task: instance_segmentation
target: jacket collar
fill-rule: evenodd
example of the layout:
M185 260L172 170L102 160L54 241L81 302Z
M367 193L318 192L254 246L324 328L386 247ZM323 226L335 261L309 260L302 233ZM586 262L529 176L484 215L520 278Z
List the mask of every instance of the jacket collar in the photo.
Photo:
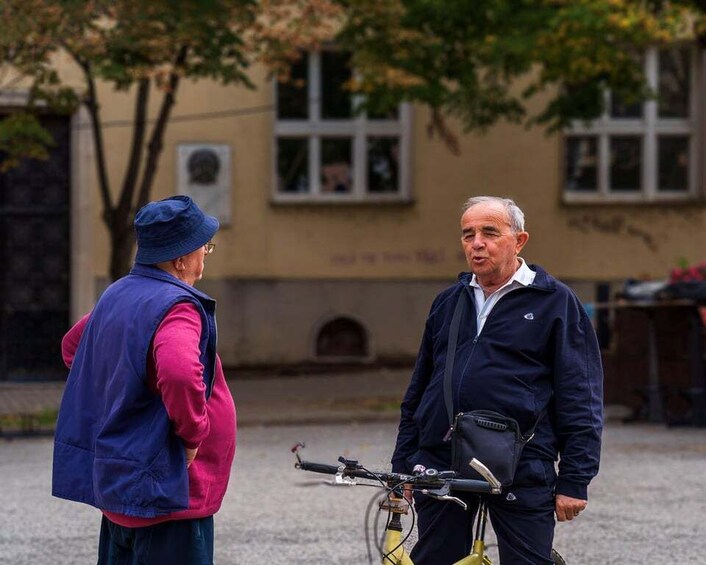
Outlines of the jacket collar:
M194 287L189 285L178 279L169 273L155 266L135 263L129 274L130 275L146 277L156 279L175 285L200 298L205 301L215 303L214 299Z
M527 264L530 269L536 273L534 280L527 288L531 288L548 292L552 292L556 290L556 280L543 269L539 266L534 264ZM473 276L473 274L469 272L461 272L458 276L458 281L467 287L469 286Z

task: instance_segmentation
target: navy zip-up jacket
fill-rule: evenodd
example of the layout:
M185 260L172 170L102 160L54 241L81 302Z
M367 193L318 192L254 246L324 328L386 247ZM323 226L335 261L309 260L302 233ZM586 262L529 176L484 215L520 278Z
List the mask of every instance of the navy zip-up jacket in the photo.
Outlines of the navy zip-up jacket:
M452 377L453 413L481 409L493 410L516 419L525 434L544 409L546 413L537 426L534 438L525 446L522 459L559 460L556 493L587 500L587 485L598 472L603 421L602 385L603 375L600 353L594 330L580 301L570 289L534 264L529 266L537 275L531 285L513 290L501 298L490 313L481 333L477 335L475 300L470 285L472 274L462 272L457 283L440 293L434 301L428 318L413 375L401 406L401 418L396 446L392 459L393 471L407 473L417 464L447 470L451 464L450 442L444 440L450 426L444 399L443 384L450 324L460 292L470 292L469 306L460 327Z
M188 302L195 306L202 318L200 361L204 367L203 377L208 397L212 389L216 357L215 300L156 267L136 264L129 274L108 287L96 305L85 328L72 364L63 396L55 433L52 492L54 496L84 503L115 513L148 518L186 509L189 501L188 477L183 441L176 436L161 398L150 390L146 383L148 353L154 334L167 312L177 303Z

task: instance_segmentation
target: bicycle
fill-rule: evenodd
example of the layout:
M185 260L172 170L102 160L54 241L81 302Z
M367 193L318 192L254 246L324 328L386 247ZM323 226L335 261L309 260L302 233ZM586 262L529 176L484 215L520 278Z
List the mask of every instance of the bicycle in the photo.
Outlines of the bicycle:
M488 510L486 496L500 494L503 488L487 467L475 458L468 464L485 480L456 478L456 472L419 468L412 475L368 470L356 460L338 457L339 465L333 465L302 460L299 452L306 444L299 442L290 449L295 456L295 468L306 471L334 475L333 484L352 486L357 485L356 479L373 481L385 490L385 496L379 504L379 510L388 512L382 543L377 547L380 551L383 565L414 565L404 545L414 528L415 511L404 496L404 490L406 485L426 496L455 503L467 510L467 504L459 498L451 495L452 491L466 492L478 494L478 508L473 531L473 541L471 553L452 565L493 565L486 552L485 533L488 520ZM407 514L411 508L412 514L412 524L408 533L404 538L401 516ZM552 559L555 565L566 565L565 561L557 551L552 549ZM374 486L368 483L359 483Z

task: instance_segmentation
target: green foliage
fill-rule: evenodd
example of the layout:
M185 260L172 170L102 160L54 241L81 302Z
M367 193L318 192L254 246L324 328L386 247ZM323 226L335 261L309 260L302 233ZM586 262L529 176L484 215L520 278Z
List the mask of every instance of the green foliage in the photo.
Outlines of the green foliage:
M129 270L133 241L132 219L135 211L149 200L163 146L164 135L177 99L178 87L183 80L209 79L222 84L236 84L253 87L247 71L255 61L263 61L278 72L302 49L315 48L334 35L334 23L341 12L340 7L328 0L4 0L0 4L0 19L13 25L0 25L0 88L6 92L19 89L28 98L23 112L0 121L8 154L3 166L12 167L21 157L44 157L49 138L41 136L37 122L29 119L28 115L41 109L57 112L72 112L80 102L87 108L95 150L98 186L103 206L102 215L111 236L110 274L114 279ZM120 192L111 189L103 141L98 82L107 83L119 92L132 89L134 102L132 134ZM67 70L67 58L82 74L83 80L66 84L61 73ZM155 90L159 99L153 124L148 123L147 115Z
M55 144L53 138L41 125L35 115L27 112L15 112L0 122L0 150L4 155L0 165L0 172L4 172L16 166L23 158L30 158L44 160L48 158L48 148Z
M686 269L690 267L690 263L689 259L683 256L677 260L677 262L678 268L682 269Z
M0 8L3 22L13 21L13 26L0 26L0 61L5 63L5 76L9 67L21 80L0 80L0 88L19 88L28 94L26 113L47 108L60 113L71 113L81 101L98 106L90 84L100 80L108 82L117 90L126 90L140 80L147 79L166 94L172 88L170 78L175 76L193 79L209 78L225 84L240 83L251 86L246 70L250 64L247 32L254 24L257 14L257 2L253 0L102 0L5 0ZM37 136L37 121L28 121L25 113L22 117L4 119L0 124L5 135L17 134L19 142L11 158L4 161L5 166L12 166L24 149L27 157L41 157L42 136ZM84 73L85 83L70 85L62 83L56 59L63 54L69 56ZM21 125L26 125L28 129L21 132Z
M58 412L56 409L44 409L36 413L4 414L0 416L0 434L5 433L9 434L18 433L34 433L46 430L52 430L55 428Z
M419 102L461 119L466 130L483 130L501 119L533 125L539 123L551 130L563 127L572 120L590 120L600 115L604 108L603 90L610 88L625 100L640 100L652 94L646 86L638 55L647 46L694 38L704 29L703 9L692 2L628 0L341 0L349 15L339 40L354 53L354 63L359 73L356 88L367 94L369 106L381 112L402 101ZM542 107L532 115L528 114L529 102L541 92L545 96Z

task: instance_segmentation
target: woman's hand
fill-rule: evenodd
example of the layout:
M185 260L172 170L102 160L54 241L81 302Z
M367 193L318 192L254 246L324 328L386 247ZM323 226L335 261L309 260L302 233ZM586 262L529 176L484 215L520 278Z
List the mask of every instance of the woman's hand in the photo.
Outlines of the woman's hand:
M192 464L197 454L198 450L198 448L192 448L194 449L186 448L185 447L186 459L186 464L187 468Z

